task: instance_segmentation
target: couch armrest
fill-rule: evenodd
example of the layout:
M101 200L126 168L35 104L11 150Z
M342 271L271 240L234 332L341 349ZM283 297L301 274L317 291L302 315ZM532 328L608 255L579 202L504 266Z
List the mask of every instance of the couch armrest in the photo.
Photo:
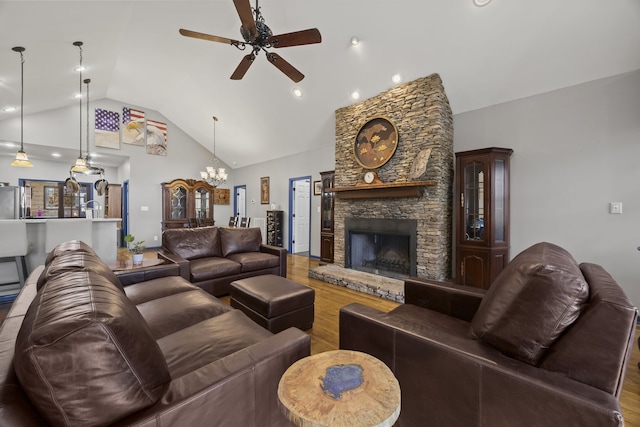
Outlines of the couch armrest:
M180 266L175 263L169 263L156 266L145 267L132 270L114 272L123 286L128 286L137 283L163 277L174 276L180 276Z
M287 253L288 253L287 249L280 247L262 244L260 246L260 252L267 253L278 256L280 258L280 262L279 275L282 277L286 277L287 271Z
M284 427L292 425L278 408L277 391L279 380L289 366L298 360L310 355L310 337L297 328L289 328L263 341L256 343L182 376L172 380L163 397L154 405L120 421L117 426L156 426L160 425L200 427L221 426L263 426Z
M473 318L485 294L485 290L455 284L428 280L419 278L407 278L405 281L405 303L419 306L470 322Z
M177 264L179 266L180 276L184 278L185 280L190 281L190 267L188 259L183 258L178 255L163 249L158 252L158 258L163 259L166 261Z

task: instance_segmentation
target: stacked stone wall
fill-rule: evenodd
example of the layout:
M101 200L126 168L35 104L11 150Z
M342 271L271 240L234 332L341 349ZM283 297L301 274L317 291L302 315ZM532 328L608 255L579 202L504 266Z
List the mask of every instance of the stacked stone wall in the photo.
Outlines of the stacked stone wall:
M453 166L453 121L451 109L439 75L432 75L400 85L369 99L336 111L336 133L335 154L336 158L335 187L349 187L361 182L366 170L356 161L353 151L355 138L362 125L372 118L382 116L394 123L399 135L396 152L386 164L375 170L382 183L395 183L430 180L436 181L436 185L426 187L420 197L356 199L336 199L335 208L334 262L340 266L345 266L345 243L344 226L346 217L413 219L417 220L417 277L439 280L449 279L451 273ZM409 178L410 171L417 154L425 148L432 148L431 155L425 174L416 179Z

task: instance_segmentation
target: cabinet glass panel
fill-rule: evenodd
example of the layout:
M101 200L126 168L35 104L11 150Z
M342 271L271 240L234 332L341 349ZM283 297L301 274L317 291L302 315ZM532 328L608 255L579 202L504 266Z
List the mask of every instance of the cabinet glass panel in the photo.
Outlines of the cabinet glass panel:
M484 240L484 200L485 196L484 191L484 165L479 162L472 162L464 167L465 181L465 187L463 193L463 199L465 230L465 240L478 241Z
M495 183L494 196L494 218L495 222L494 231L494 237L495 241L504 241L505 235L505 165L504 160L499 159L495 161L494 170L494 179Z
M195 192L195 214L196 218L207 218L208 213L210 204L209 195L210 197L209 191L203 188L198 188Z
M179 219L187 217L187 205L186 188L178 186L171 190L171 219Z
M326 178L323 180L322 187L323 195L322 199L323 203L322 212L322 221L321 228L327 230L331 230L333 223L333 207L334 199L332 189L333 191L333 186L330 178Z

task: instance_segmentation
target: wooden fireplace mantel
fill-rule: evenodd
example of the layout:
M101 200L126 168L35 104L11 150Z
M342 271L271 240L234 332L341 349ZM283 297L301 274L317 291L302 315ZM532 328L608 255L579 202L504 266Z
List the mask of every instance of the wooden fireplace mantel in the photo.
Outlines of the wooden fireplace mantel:
M347 187L337 187L333 188L337 198L342 199L356 199L381 198L420 197L422 188L428 186L434 186L438 183L434 180L428 180L426 181L418 181L394 183L363 184Z

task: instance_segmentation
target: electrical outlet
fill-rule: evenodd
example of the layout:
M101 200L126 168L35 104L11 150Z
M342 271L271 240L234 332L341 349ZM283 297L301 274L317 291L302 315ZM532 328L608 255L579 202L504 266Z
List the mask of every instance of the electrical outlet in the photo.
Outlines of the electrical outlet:
M158 240L158 236L156 235L157 236L153 236L153 240L156 241Z
M621 214L622 212L622 202L610 202L610 213L613 214Z

